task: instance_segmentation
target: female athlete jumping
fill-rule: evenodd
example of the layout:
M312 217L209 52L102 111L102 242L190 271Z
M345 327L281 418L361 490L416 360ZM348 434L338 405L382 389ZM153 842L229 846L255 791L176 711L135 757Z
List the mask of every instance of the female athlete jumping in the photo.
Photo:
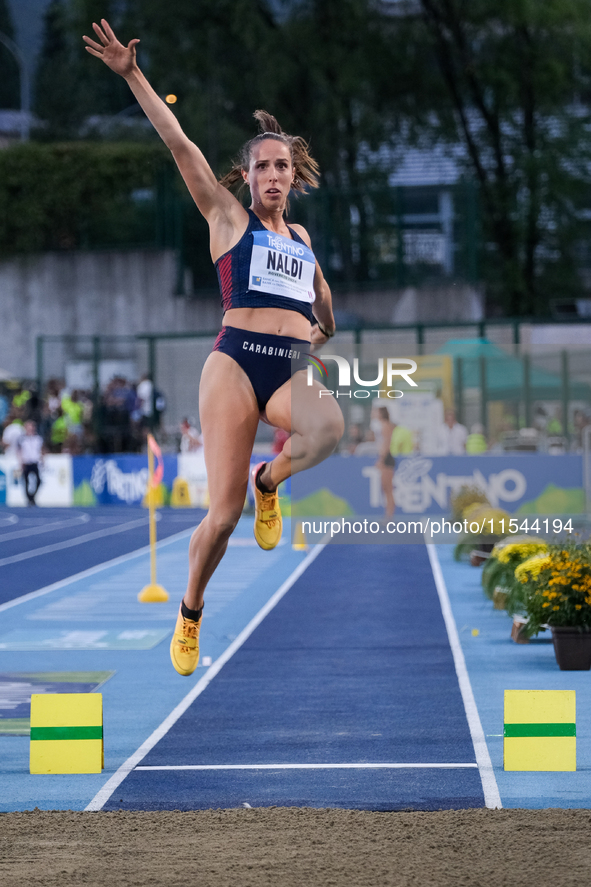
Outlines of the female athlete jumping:
M224 311L223 327L204 366L199 386L199 407L210 498L209 512L190 539L188 583L170 648L174 668L182 675L190 675L198 665L204 591L225 550L241 514L248 485L250 460L259 418L292 434L273 461L256 466L251 477L255 498L255 537L262 548L271 549L279 542L282 527L277 488L284 479L323 460L334 450L343 433L343 419L337 404L330 396L320 397L320 385L307 386L304 372L293 372L304 366L310 346L324 344L335 332L330 290L311 249L309 236L303 227L286 225L285 210L290 190L303 192L307 186L318 187L318 169L303 139L284 134L274 117L261 110L255 113L261 132L243 147L238 164L219 182L198 147L185 135L176 118L151 87L135 62L137 38L122 46L106 20L92 26L99 42L84 35L87 51L123 77L172 155L196 204L210 226L210 252L217 269ZM248 211L227 189L242 179L250 188L251 204Z

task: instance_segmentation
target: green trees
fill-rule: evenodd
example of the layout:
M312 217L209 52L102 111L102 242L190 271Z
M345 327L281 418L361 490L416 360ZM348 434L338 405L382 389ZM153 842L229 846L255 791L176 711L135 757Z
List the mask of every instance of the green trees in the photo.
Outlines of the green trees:
M391 138L402 103L408 103L411 71L400 62L405 53L397 32L385 33L383 16L374 0L302 0L281 5L264 0L177 0L174 17L160 0L137 0L134 15L130 12L149 60L151 79L160 92L172 91L180 96L175 110L190 136L198 142L216 172L223 172L239 144L255 134L252 112L262 106L275 115L287 132L300 134L309 140L322 169L322 197L318 200L305 199L293 207L295 216L314 228L330 229L330 236L324 238L324 255L332 254L338 264L338 277L349 284L367 280L373 246L367 187L385 185L389 171L388 164L370 155ZM406 28L404 20L399 20L399 31Z
M44 15L43 40L37 68L34 109L37 117L44 123L37 133L37 138L51 141L79 138L83 122L93 115L114 115L133 104L133 99L125 83L115 76L103 65L89 63L89 57L84 48L82 34L91 32L92 21L116 12L118 5L111 0L51 0ZM123 18L117 13L113 21Z
M123 41L140 36L139 61L159 93L178 95L174 110L189 135L200 145L217 174L222 174L241 142L255 134L251 113L262 106L276 115L285 129L308 138L323 170L321 194L294 204L294 215L321 234L319 250L332 278L354 286L376 279L377 255L389 236L389 252L402 252L396 226L402 212L387 182L406 149L414 145L453 151L464 178L477 183L483 245L480 267L494 309L513 315L545 313L549 299L581 293L580 264L591 264L589 213L591 206L591 67L591 0L336 0L175 0L174 9L165 0L51 0L46 14L44 40L36 86L36 114L47 123L37 136L47 140L78 139L89 116L126 114L135 102L125 83L84 52L81 37L101 15L109 18ZM189 229L201 238L200 223L187 217ZM0 29L7 13L6 0L0 0ZM10 78L0 76L0 90L8 89Z
M0 150L0 255L60 249L142 245L155 239L153 206L142 199L146 189L153 189L161 176L164 164L168 161L167 152L158 145L82 143L61 143L41 144L32 142ZM162 245L171 245L165 232L159 236Z
M466 166L478 180L489 251L486 267L489 286L506 312L515 316L544 312L549 297L581 292L576 267L590 235L585 220L591 198L591 154L589 101L591 33L589 0L470 0L420 0L424 15L421 24L445 86L447 114L438 113L431 135L464 144L467 158Z

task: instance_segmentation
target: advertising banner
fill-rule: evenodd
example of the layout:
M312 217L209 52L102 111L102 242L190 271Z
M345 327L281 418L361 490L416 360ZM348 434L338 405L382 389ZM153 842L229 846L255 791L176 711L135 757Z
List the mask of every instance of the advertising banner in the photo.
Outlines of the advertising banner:
M207 476L203 448L198 451L193 453L180 453L178 457L178 477L187 482L189 491L189 497L191 506L196 507L207 507L209 502L208 495Z
M492 506L502 508L511 513L526 514L582 514L585 508L583 485L582 456L573 453L557 456L534 454L512 454L504 456L489 455L433 457L413 456L397 458L394 473L394 496L397 514L445 515L450 511L450 496L464 486L476 486L483 490ZM324 515L381 514L384 509L381 474L374 457L336 455L297 476L297 484L292 487L292 507L301 515Z
M39 468L41 481L41 485L36 497L36 503L40 506L53 507L68 506L72 504L73 488L72 456L65 454L50 454L44 456L43 463ZM26 497L18 459L13 456L0 456L0 504L5 504L12 508L26 505Z
M148 464L147 455L131 454L127 455L85 456L75 457L73 461L73 504L83 506L102 504L142 505L146 491L148 479ZM177 475L177 455L165 455L163 480L160 486L160 502L164 505L168 504L174 480Z

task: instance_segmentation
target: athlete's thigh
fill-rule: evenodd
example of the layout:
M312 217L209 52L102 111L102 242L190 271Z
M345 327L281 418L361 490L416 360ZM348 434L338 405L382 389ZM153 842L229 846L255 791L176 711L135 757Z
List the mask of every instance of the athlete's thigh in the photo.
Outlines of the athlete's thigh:
M299 371L273 394L266 406L265 417L269 423L292 433L303 435L318 431L339 428L343 425L342 413L336 401L323 385L314 380L311 386L307 384L307 373Z
M211 352L202 371L199 392L199 409L210 498L213 504L221 498L225 500L229 497L244 500L248 478L249 464L259 419L259 410L250 381L240 366L229 356L220 352Z

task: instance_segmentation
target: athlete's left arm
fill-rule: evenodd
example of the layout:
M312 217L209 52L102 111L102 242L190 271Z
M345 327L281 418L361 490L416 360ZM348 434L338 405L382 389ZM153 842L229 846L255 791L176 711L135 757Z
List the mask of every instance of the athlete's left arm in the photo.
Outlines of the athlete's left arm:
M335 333L335 323L332 305L332 297L330 288L324 277L322 270L317 260L314 280L315 300L313 304L313 313L317 321L329 335L327 336L322 333L317 325L313 325L311 344L316 345L323 344ZM306 230L301 225L290 225L300 235L307 245L311 248L310 238Z

